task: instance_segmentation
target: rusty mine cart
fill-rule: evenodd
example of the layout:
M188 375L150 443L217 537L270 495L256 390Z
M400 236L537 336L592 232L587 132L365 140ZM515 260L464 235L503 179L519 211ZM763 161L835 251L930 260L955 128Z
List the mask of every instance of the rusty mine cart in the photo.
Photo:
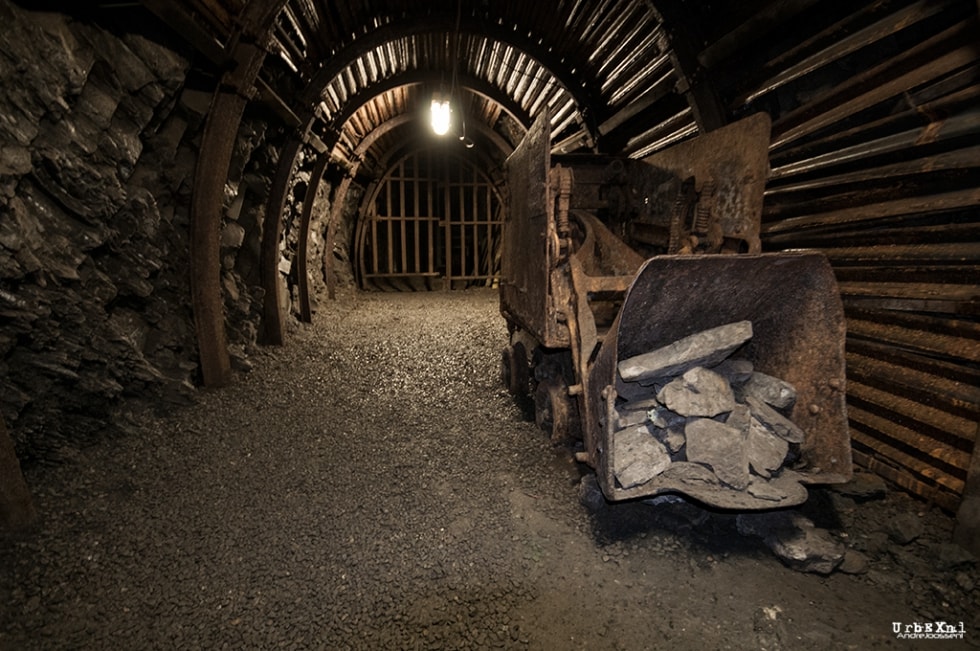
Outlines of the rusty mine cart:
M804 251L761 253L759 237L764 186L768 172L769 118L759 113L641 160L574 154L551 160L549 120L542 115L507 162L509 201L504 237L499 303L511 337L502 354L502 379L512 394L533 398L537 423L557 442L582 445L575 457L593 468L606 499L613 501L677 493L718 508L738 510L768 509L795 505L807 500L806 484L844 483L851 477L851 456L845 404L844 319L835 279L823 254ZM789 400L765 400L757 379ZM719 389L706 390L701 382L726 378ZM705 410L699 401L725 403Z

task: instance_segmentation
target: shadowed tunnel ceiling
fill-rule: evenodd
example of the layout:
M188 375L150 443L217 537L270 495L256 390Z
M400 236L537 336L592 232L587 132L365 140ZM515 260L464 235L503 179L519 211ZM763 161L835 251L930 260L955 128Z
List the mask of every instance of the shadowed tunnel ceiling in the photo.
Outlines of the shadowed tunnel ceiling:
M453 95L455 132L467 134L496 149L513 147L539 110L550 108L556 152L599 150L641 156L697 131L695 115L679 88L679 64L659 12L649 3L632 0L543 3L458 2L325 3L305 1L285 2L274 23L271 51L259 78L301 122L311 121L311 132L325 142L337 159L348 160L364 140L404 114L424 117L434 93ZM236 7L213 2L171 3L147 2L148 6L170 22L192 21L195 45L220 61L232 36ZM386 151L413 137L427 124L409 121L391 129L358 156L367 162L386 158Z

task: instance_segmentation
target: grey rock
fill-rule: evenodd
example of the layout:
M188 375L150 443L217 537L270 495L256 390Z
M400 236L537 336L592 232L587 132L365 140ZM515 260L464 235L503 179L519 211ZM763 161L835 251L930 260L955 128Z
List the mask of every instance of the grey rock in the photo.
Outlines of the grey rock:
M790 496L787 493L767 481L757 478L751 478L746 490L751 495L759 499L775 502L779 502Z
M734 427L747 433L751 425L751 412L747 406L743 404L736 404L723 421L729 426Z
M864 472L855 472L850 481L842 484L829 485L830 490L860 502L885 498L887 492L887 485L881 477L872 473Z
M972 567L976 564L977 559L972 553L955 543L943 543L938 546L936 553L936 561L939 568L945 571L961 569Z
M615 433L613 438L614 452L614 474L623 488L630 488L647 482L659 475L672 463L665 446L655 438L645 426L634 426Z
M242 244L245 237L245 229L239 224L235 222L226 222L223 227L221 235L221 246L228 248L239 248Z
M743 534L762 538L772 552L789 567L802 572L830 575L842 562L845 554L845 547L829 535L826 531L816 528L810 520L794 512L778 511L764 514L746 513L737 516L736 525L739 532Z
M925 528L921 518L912 513L899 513L887 521L885 531L890 539L894 542L901 545L905 545L910 543L924 533Z
M628 386L634 390L638 391L641 398L635 398L623 403L617 404L617 409L622 413L634 411L646 411L664 407L656 399L653 391L649 388L630 383ZM625 398L626 396L619 396Z
M870 566L870 562L867 556L856 550L848 548L845 552L844 557L838 569L843 573L855 575L866 574Z
M790 420L777 412L771 407L755 397L748 396L745 403L749 405L754 417L771 432L791 443L802 443L805 437L805 432L798 426Z
M711 417L731 411L736 405L731 387L724 377L703 367L696 367L686 371L683 375L667 384L657 395L657 399L671 410L685 417Z
M752 337L752 326L750 321L739 321L696 333L656 350L620 361L618 367L620 375L624 380L636 382L677 375L696 366L711 366L719 363Z
M666 479L695 484L704 484L714 486L720 485L719 478L710 469L699 463L680 461L671 464L661 475Z
M32 168L31 157L30 151L25 146L9 145L0 146L0 175L21 175L30 172Z
M746 444L749 463L752 471L763 477L768 477L782 466L789 449L789 444L786 440L775 435L759 423L755 418L751 418L751 422L747 434Z
M740 490L745 489L749 483L749 464L745 443L746 437L744 431L707 418L700 418L689 421L684 430L686 441L686 455L687 461L709 465L720 480L733 488Z
M742 390L746 396L750 395L759 399L778 410L790 410L795 403L797 394L795 387L791 384L781 379L757 371L752 372L747 382L742 386Z
M744 359L725 359L711 369L725 377L733 385L740 385L749 380L754 370L754 365L750 360Z
M581 504L590 510L595 511L599 510L607 505L605 498L598 484L595 474L590 473L583 476L578 485L578 497Z
M682 429L686 421L685 417L672 411L661 405L648 410L647 417L654 426L661 429L670 428L672 429L680 427Z
M681 450L687 442L683 430L683 424L679 427L657 428L653 428L653 434L659 441L665 445L671 454L675 454Z

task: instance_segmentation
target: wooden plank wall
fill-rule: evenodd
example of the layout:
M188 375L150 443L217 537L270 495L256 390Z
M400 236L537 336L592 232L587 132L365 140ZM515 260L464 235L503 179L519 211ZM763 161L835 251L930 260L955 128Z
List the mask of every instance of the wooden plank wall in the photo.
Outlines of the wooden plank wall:
M767 187L762 236L764 250L813 248L829 256L839 283L847 317L848 416L856 462L952 512L959 503L975 443L980 412L980 27L974 0L846 3L835 9L840 15L804 11L783 21L781 29L795 37L784 39L747 19L759 38L738 41L753 44L713 70L722 88L722 97L735 116L765 109L773 118L770 180ZM719 62L710 45L702 54L702 62ZM743 74L727 76L725 66L744 65Z

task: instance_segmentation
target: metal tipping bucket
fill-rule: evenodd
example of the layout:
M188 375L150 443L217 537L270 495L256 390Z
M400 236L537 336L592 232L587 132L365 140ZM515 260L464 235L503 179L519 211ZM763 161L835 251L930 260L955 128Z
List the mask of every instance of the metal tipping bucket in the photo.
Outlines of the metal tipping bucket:
M601 347L586 384L590 431L584 432L586 445L595 464L600 485L610 501L679 492L716 507L736 509L761 509L788 506L806 501L805 484L846 482L852 474L851 453L845 405L845 321L836 282L826 258L820 253L802 251L754 255L661 256L648 259L632 282L619 313ZM659 348L700 331L743 320L751 321L753 336L737 354L753 363L755 370L780 378L795 386L798 398L788 417L806 433L795 462L768 481L781 499L759 497L695 474L666 471L641 485L623 488L614 477L615 449L613 442L618 361ZM691 468L697 464L672 464Z

